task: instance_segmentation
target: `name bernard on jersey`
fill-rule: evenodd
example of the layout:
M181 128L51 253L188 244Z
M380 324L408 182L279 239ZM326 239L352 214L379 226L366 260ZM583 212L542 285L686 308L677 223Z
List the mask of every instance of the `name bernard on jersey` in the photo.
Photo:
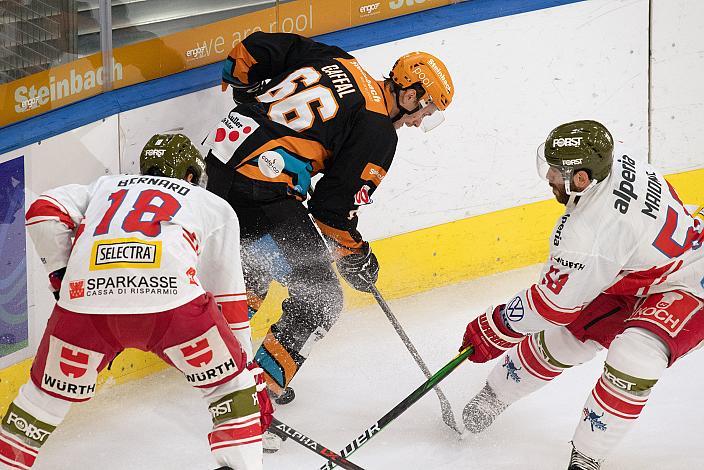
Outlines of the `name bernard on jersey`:
M176 276L155 276L133 275L118 275L120 276L101 277L75 280L69 281L69 295L70 299L74 299L86 297L105 295L146 294L151 295L178 295L178 285Z
M119 181L117 185L119 187L125 187L134 184L148 184L163 188L174 192L182 196L187 195L191 190L187 183L183 184L178 183L177 181L171 178L157 177L149 177L143 176L141 177L131 177L127 179Z

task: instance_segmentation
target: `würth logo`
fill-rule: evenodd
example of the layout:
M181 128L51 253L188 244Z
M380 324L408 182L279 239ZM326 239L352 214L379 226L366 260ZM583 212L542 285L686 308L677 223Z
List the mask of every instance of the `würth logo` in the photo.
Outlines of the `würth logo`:
M85 296L85 283L83 279L78 281L71 281L69 284L69 295L71 299L81 298Z
M191 345L181 348L181 351L187 363L195 367L199 367L204 366L210 363L213 357L213 353L207 339L205 338L196 343L195 345Z
M60 355L61 359L59 364L61 372L67 377L80 378L86 373L89 360L88 354L78 351L74 351L67 347L62 347Z

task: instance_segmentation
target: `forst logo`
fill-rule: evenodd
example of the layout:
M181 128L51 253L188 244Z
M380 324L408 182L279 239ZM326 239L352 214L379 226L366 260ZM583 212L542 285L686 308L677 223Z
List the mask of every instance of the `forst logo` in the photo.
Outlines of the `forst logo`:
M148 149L146 150L145 151L145 156L156 157L161 157L165 154L165 149Z
M51 431L44 429L42 429L29 422L24 418L13 412L9 412L7 417L6 424L12 426L31 440L43 443L51 433Z
M563 138L553 139L552 146L555 147L577 147L581 146L582 141L583 137L573 137L571 138Z
M194 367L200 367L209 364L213 357L213 353L209 345L207 338L204 338L196 343L195 345L191 345L181 348L181 352L187 363Z
M579 159L574 159L562 160L562 164L566 166L571 166L580 165L583 163L583 159L581 158L577 158Z

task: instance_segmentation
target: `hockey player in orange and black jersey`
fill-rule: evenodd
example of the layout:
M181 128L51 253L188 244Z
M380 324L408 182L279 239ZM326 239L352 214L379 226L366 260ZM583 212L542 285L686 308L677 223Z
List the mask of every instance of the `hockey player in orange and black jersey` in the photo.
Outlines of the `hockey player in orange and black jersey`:
M255 357L265 371L268 385L280 404L294 398L289 383L307 357L313 343L323 337L337 320L342 307L342 290L331 266L334 259L341 275L357 290L368 291L377 278L379 263L357 228L357 208L367 202L390 168L397 144L396 130L404 125L428 129L442 121L442 113L452 101L454 88L445 64L430 54L415 51L398 59L386 81L375 81L350 54L337 47L325 45L294 34L253 33L231 51L223 69L223 88L231 86L236 105L206 139L208 188L228 201L239 215L243 240L243 259L251 312L255 313L273 278L287 286L290 295L282 304L282 318L271 327ZM304 205L313 175L323 173L305 209ZM318 228L333 250L332 259ZM309 211L318 227L310 220Z

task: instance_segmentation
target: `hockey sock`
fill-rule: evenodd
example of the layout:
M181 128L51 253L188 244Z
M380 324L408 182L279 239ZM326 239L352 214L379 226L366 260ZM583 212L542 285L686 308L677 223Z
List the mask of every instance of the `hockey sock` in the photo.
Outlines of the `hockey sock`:
M70 407L70 403L50 396L41 391L34 383L30 381L21 387L18 395L10 405L4 416L0 430L0 462L11 468L18 468L23 469L30 468L34 463L40 448L47 440L56 427L64 418Z
M261 468L261 448L262 432L259 409L257 405L257 387L253 386L245 389L234 391L211 403L208 408L213 420L213 428L208 437L211 450L219 464L229 465L235 468Z
M255 360L263 370L267 385L272 392L278 396L284 393L285 389L297 372L299 368L306 359L296 351L288 343L283 336L281 341L277 338L284 335L278 334L277 326L273 324L255 355Z
M632 427L646 403L652 388L667 366L669 353L667 346L651 333L638 328L629 328L612 342L603 372L583 407L581 418L574 435L573 443L575 448L583 454L598 460L604 459Z
M583 343L575 338L566 328L557 328L536 333L525 338L499 361L488 377L487 382L494 391L498 399L505 404L509 405L541 388L558 376L566 369L589 360L594 356L599 347L596 343L590 342Z

